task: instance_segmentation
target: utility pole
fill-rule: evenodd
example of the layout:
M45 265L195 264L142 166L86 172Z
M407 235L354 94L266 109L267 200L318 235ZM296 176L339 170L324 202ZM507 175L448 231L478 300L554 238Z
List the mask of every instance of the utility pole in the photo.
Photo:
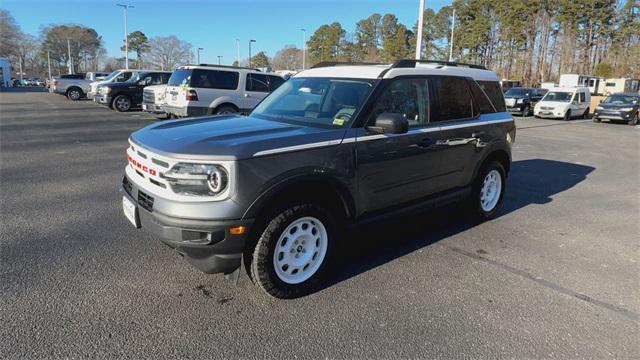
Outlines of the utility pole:
M304 29L300 29L303 33L302 54L302 69L303 71L306 67L306 29L302 28Z
M218 57L218 64L221 65L221 58L224 57L220 55L216 56Z
M50 54L50 50L47 50L48 69L49 81L52 77L51 75L51 71Z
M70 39L68 38L67 37L68 51L68 73L71 74L73 73L73 68L72 70L73 65L71 57L70 43Z
M22 59L22 56L20 56L19 59L19 73L21 85L22 85L23 77Z
M198 47L197 50L197 64L200 64L200 51L203 50L204 50L204 48Z
M236 62L237 60L237 66L240 67L240 41L237 37L236 39L237 57Z
M249 66L247 67L251 68L251 43L255 42L257 41L252 39L250 40L249 41Z
M129 69L128 54L128 40L127 19L127 12L128 8L134 8L134 6L130 5L120 4L116 4L116 6L122 7L124 10L124 24L125 44L125 69Z
M451 30L450 46L449 55L449 61L452 62L453 60L452 52L453 50L454 29L455 25L455 7L453 10L453 14Z
M416 61L421 59L422 41L423 25L424 5L425 1L424 0L420 0L419 3L419 11L418 24L417 33L416 48L415 57Z

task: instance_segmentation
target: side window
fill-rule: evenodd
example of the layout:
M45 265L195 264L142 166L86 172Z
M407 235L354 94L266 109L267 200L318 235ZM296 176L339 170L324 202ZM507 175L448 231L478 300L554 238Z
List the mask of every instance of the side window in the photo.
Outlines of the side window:
M377 101L371 113L368 123L373 125L377 116L382 113L395 113L402 114L408 121L410 127L424 126L428 124L428 108L429 104L428 87L428 83L426 79L399 79L394 81L386 88Z
M579 95L579 102L582 103L586 101L585 93L584 92L580 92Z
M498 82L490 81L478 81L478 83L488 96L491 101L497 112L506 112L506 106L503 95L502 91Z
M238 85L239 73L237 72L228 71L206 70L197 69L193 71L191 79L191 86L197 88L208 88L232 90L237 89Z
M474 112L474 116L479 114L483 114L494 113L495 111L490 101L476 82L472 80L468 80L469 89L470 88L474 98L474 106L473 108Z
M446 121L451 120L473 118L472 97L465 78L449 77L432 78L431 80L432 122Z
M260 74L256 74L248 73L247 78L245 89L248 91L265 92L269 92L269 88L268 79L266 75Z
M130 79L132 75L132 72L124 72L122 73L116 77L115 82L124 82Z
M270 91L274 91L276 89L286 81L282 78L277 76L269 76L270 87Z

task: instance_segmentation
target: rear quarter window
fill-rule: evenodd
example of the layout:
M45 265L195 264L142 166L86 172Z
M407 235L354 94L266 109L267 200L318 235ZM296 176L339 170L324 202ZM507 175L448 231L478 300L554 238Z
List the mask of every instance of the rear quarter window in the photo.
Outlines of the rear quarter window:
M191 76L190 86L196 88L208 88L219 89L234 90L238 88L239 73L234 71L206 70L198 69L194 69Z
M471 94L466 79L455 77L438 77L430 80L431 108L431 121L436 122L452 120L473 118L473 103Z
M478 81L479 86L482 88L489 98L495 108L497 112L506 112L506 106L503 95L500 85L497 81Z

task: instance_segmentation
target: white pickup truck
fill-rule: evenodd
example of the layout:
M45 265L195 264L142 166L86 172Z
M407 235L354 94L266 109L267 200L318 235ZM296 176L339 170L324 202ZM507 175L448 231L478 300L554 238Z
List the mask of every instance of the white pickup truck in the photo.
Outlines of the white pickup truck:
M87 72L84 77L78 76L79 74L62 76L54 78L51 83L51 92L62 94L67 96L71 100L78 100L86 96L90 89L90 84L95 81L100 79L108 75L108 73L98 72Z

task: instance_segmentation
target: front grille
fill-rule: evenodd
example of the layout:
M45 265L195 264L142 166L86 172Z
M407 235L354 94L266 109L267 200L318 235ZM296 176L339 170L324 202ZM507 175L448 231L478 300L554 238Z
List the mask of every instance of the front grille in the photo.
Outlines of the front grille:
M138 191L138 204L143 208L150 212L151 212L153 208L154 198L139 190Z
M541 108L540 106L541 110L551 110L555 109L553 107L549 107L541 106Z
M126 193L132 196L132 184L131 184L126 176L124 176L122 182L122 186Z
M152 104L156 101L155 100L154 93L151 91L144 91L143 94L143 103Z

